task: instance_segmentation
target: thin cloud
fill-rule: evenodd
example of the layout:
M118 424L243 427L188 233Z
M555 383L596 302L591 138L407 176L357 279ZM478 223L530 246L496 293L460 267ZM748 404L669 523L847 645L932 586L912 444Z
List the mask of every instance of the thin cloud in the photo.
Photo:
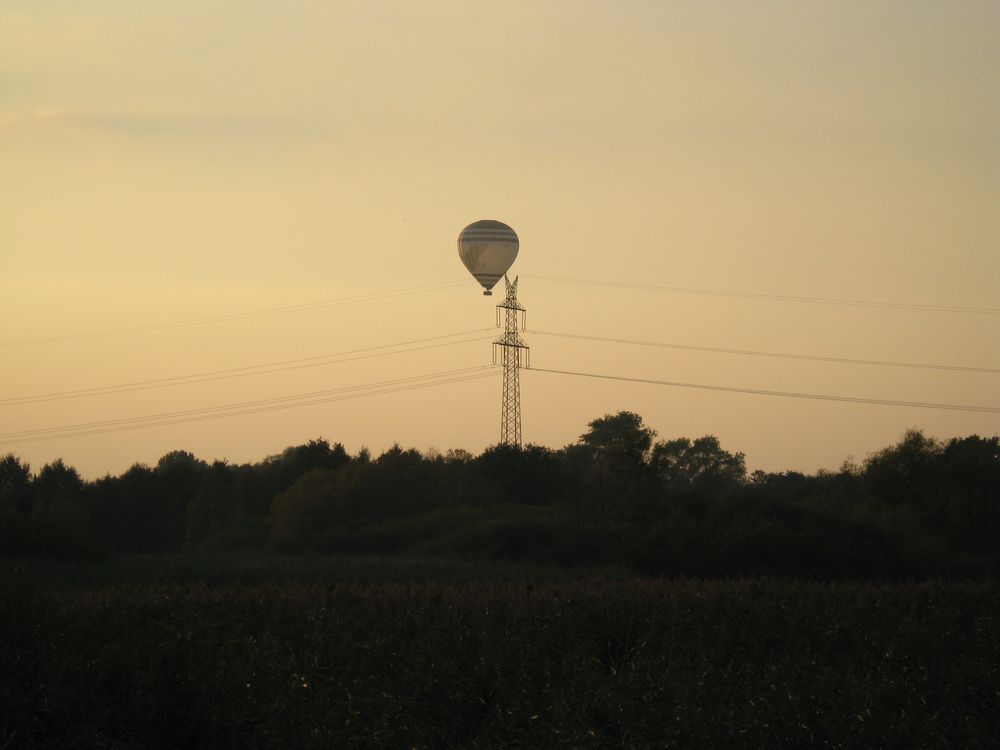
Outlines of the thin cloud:
M57 130L101 132L120 136L145 137L199 135L223 135L239 137L265 137L272 134L289 135L316 135L333 130L337 123L327 116L242 112L238 113L150 112L87 112L52 108L21 111L0 111L0 132L6 135L39 133Z

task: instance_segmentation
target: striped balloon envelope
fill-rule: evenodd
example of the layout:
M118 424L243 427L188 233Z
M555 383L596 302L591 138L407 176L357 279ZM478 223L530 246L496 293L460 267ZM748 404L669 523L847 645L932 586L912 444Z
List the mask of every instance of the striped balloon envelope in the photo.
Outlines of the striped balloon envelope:
M460 259L472 275L485 288L484 295L489 296L493 287L512 265L517 256L519 248L519 240L513 229L504 223L493 220L479 220L464 228L458 238L458 251Z

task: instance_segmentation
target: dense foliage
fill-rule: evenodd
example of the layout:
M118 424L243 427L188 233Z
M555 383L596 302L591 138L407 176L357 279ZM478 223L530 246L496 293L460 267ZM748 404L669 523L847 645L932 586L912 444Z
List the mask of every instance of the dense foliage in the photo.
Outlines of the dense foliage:
M13 454L0 458L0 554L98 557L104 554L223 550L429 555L576 565L620 564L644 574L725 575L785 574L826 579L850 577L882 578L996 572L1000 547L1000 438L972 436L941 442L914 431L858 465L847 463L837 472L748 474L743 454L726 451L714 436L659 441L636 413L622 412L595 419L577 442L562 448L493 446L476 457L462 450L427 454L395 446L375 458L365 450L351 457L341 445L317 439L251 465L209 464L184 451L169 452L153 467L137 464L119 476L84 482L75 470L56 460L34 473Z

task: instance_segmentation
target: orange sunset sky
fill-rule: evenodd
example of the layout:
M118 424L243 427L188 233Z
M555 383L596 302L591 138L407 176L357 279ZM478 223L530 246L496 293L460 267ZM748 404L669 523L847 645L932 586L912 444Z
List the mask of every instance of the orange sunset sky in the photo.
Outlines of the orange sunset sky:
M455 237L474 219L497 218L517 230L522 246L515 264L535 368L733 388L989 408L967 411L804 399L522 372L523 431L526 441L556 447L575 441L594 417L628 408L665 438L715 434L727 450L746 452L748 469L835 470L848 455L860 460L915 427L941 438L1000 430L1000 2L851 2L457 2L6 0L0 7L0 453L14 452L36 469L59 456L89 479L184 448L205 459L251 461L319 436L377 453L397 442L407 447L480 451L498 439L501 383L490 356L497 297L485 298L457 259ZM672 348L555 336L551 333L673 344ZM829 358L939 366L935 368L832 362ZM770 357L697 350L693 347L821 358Z

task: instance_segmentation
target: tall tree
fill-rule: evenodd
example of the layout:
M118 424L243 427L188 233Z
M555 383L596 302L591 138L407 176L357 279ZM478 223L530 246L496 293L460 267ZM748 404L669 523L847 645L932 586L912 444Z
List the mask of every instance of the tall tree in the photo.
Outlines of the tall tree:
M186 522L185 545L192 548L200 545L211 537L233 527L235 519L236 503L232 493L233 473L226 461L215 461L205 472L197 492L187 509Z
M0 508L9 508L22 513L28 513L31 509L31 478L30 467L27 463L23 463L11 452L0 458Z
M650 461L652 469L661 487L670 494L680 494L694 492L710 495L718 495L741 486L747 479L744 453L729 453L722 448L717 437L707 435L693 440L686 438L658 442L652 450Z
M320 438L301 445L290 446L277 455L269 457L259 464L253 467L253 471L240 477L242 486L239 494L245 510L252 515L264 516L268 513L274 496L287 489L304 474L314 469L335 470L349 463L350 458L342 445L338 443L331 446L325 439ZM246 479L252 476L252 484L246 484Z
M285 551L298 551L318 547L323 535L336 519L335 492L340 474L350 473L342 468L339 472L318 468L304 473L292 486L275 496L272 505L269 522L272 542L277 549Z
M84 485L82 479L74 468L68 466L59 458L43 467L32 483L32 492L36 499L34 511L45 517L55 508L62 510L79 507Z
M183 545L185 533L185 522L187 510L197 492L208 465L189 452L181 450L174 450L162 456L156 465L155 472L160 484L160 491L164 504L164 539L170 550L179 550Z
M489 447L475 461L480 475L490 480L502 489L506 500L534 504L549 504L558 499L557 495L560 491L560 464L549 448L530 444L523 446L501 444Z
M880 499L890 504L897 505L904 502L920 510L925 510L936 504L933 497L936 493L941 459L943 448L938 440L925 436L921 430L909 429L897 444L886 448L868 457L864 463L863 476L865 485Z
M944 448L941 457L941 478L945 488L944 503L940 515L954 529L954 533L965 549L976 553L991 552L996 555L1000 547L1000 436L985 438L974 435L950 440Z
M580 437L580 442L588 450L591 461L593 478L596 482L602 517L607 517L608 498L616 498L621 511L627 505L643 498L647 475L646 459L656 432L643 424L641 416L631 411L621 411L590 421L587 432Z

